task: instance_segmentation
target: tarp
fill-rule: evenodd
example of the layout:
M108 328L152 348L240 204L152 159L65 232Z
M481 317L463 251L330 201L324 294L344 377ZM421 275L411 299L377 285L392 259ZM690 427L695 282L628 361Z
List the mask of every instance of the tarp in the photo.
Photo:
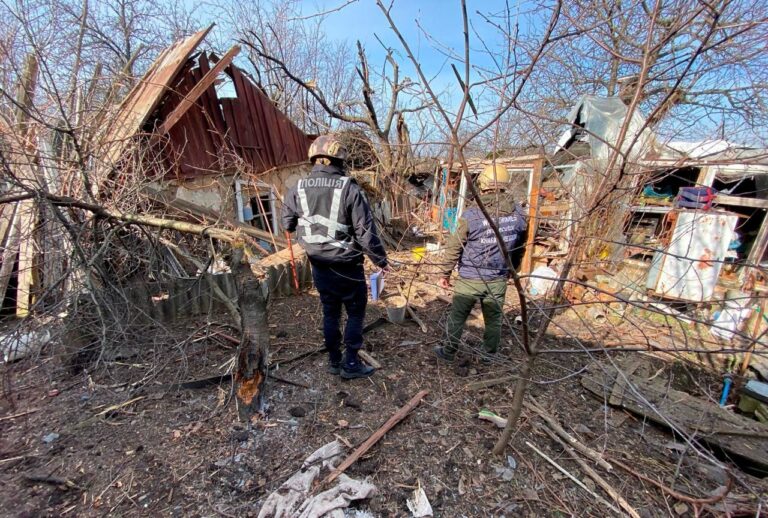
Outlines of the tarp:
M617 143L621 129L626 119L629 109L619 97L603 97L584 95L573 108L568 117L571 126L561 137L558 143L558 149L566 147L576 134L579 128L586 130L584 140L590 144L592 159L605 160L609 158ZM651 130L645 127L646 121L637 109L632 114L626 135L621 145L621 152L630 151L629 159L633 161L645 154L654 138Z

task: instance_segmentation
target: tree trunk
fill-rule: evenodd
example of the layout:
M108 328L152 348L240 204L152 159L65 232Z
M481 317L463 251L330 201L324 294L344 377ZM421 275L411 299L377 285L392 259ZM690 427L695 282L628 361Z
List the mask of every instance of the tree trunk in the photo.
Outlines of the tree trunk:
M528 356L522 367L515 384L512 402L510 412L507 418L507 423L500 438L495 445L492 451L494 455L501 455L506 447L512 434L516 427L521 413L523 399L527 390L530 375L536 358L535 354Z
M255 415L263 413L265 382L268 374L267 365L269 342L269 334L267 318L267 306L260 282L252 273L248 265L237 264L238 296L242 333L234 376L239 416L242 421L249 422Z

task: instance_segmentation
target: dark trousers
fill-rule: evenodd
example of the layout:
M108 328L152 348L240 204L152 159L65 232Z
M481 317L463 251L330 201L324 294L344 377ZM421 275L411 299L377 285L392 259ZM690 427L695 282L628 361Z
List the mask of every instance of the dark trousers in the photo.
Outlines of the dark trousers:
M367 302L367 289L365 276L362 264L356 265L327 265L312 263L313 280L320 297L323 309L323 326L325 346L328 351L339 351L342 342L342 335L340 331L340 322L342 306L346 309L347 319L343 337L343 342L346 347L352 349L360 349L363 344L362 332Z
M465 322L477 301L481 303L483 318L485 327L483 341L484 352L495 353L498 349L501 336L503 308L507 284L506 279L485 281L460 279L456 280L451 309L447 321L447 328L448 342L445 347L449 354L455 354L458 349Z

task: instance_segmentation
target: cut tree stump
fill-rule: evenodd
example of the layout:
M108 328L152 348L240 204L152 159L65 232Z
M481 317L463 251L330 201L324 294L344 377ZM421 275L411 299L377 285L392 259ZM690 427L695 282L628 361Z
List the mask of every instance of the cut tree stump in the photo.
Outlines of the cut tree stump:
M238 289L238 301L241 321L242 333L234 375L239 417L243 422L250 422L251 418L263 412L265 382L267 378L269 341L267 302L260 283L247 264L242 264L243 255L242 250L236 250L233 256L233 270L236 274Z

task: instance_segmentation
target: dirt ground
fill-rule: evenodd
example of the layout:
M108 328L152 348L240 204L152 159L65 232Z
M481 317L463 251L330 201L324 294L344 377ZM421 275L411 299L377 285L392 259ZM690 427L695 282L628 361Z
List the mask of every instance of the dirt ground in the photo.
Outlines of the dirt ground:
M91 516L111 514L122 516L254 516L266 497L294 472L311 452L337 437L353 446L364 440L421 389L431 391L423 403L347 471L350 476L369 479L379 488L375 497L355 505L375 516L410 516L405 501L418 485L422 486L437 516L609 516L618 514L586 491L613 502L557 444L539 429L537 415L524 410L520 425L502 459L489 453L500 432L493 424L476 418L481 407L505 416L511 403L511 385L504 384L480 391L467 390L468 383L506 375L519 365L521 354L512 335L507 336L503 360L485 365L468 353L455 367L438 362L431 351L441 335L447 304L425 296L414 303L429 329L425 334L413 323L383 325L366 335L366 348L384 367L370 379L346 381L326 373L323 353L298 356L316 350L322 342L320 305L315 291L303 295L270 301L271 362L279 365L268 385L266 417L250 428L239 422L228 384L182 390L170 384L213 376L225 371L236 347L226 336L234 335L225 315L212 315L149 334L135 356L102 362L98 369L72 374L48 348L36 360L28 359L3 367L4 398L0 403L0 506L3 516ZM606 406L580 387L579 372L596 357L584 355L544 355L536 368L530 395L582 442L677 491L699 498L712 494L728 479L725 472L690 453L679 439L635 416ZM610 473L589 462L642 516L694 516L695 506L668 495L654 485L615 467ZM722 515L726 509L754 516L766 507L766 483L732 467L735 484L726 502L697 509L705 515ZM682 366L660 363L660 375L709 397L719 391L719 380ZM535 446L585 485L583 489L529 446ZM381 306L372 304L366 320L372 322L385 313ZM465 336L470 344L480 342L477 321ZM548 337L545 347L563 347L561 332ZM574 324L566 315L557 318L561 331Z

